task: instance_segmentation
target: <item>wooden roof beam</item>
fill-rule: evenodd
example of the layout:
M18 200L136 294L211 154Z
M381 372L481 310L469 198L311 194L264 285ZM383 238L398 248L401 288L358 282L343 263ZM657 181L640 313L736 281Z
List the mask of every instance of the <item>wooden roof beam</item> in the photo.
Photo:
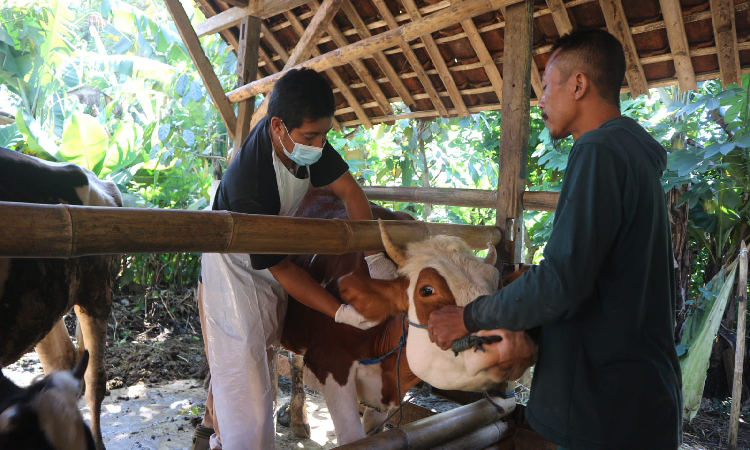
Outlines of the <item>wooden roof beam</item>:
M690 51L684 25L682 12L679 0L660 0L660 4L672 56L680 89L683 91L693 90L697 89L697 84L694 71L690 57Z
M372 96L378 104L381 110L386 114L392 114L393 110L390 105L386 96L365 65L360 59L355 59L350 64L365 85ZM337 47L347 46L350 43L348 41L336 26L331 22L327 27L327 32L332 38ZM318 0L314 0L308 5L314 10L318 8ZM343 0L342 5L349 3L348 0Z
M409 63L435 108L441 116L448 116L448 111L435 88L421 63L408 43L400 39L397 43L408 63ZM398 29L399 25L383 0L372 0L390 30Z
M270 76L274 76L285 71L308 58L316 48L316 42L329 22L330 23L335 15L338 11L343 0L324 0L323 4L315 14L302 34L296 45L285 64L283 71ZM267 103L269 95L266 96L253 115L251 127L254 127L266 113L268 107ZM285 14L292 15L290 11L284 11Z
M211 17L195 26L195 32L200 37L227 29L239 23L244 17L251 16L259 17L265 19L288 10L290 10L305 3L310 0L254 0L249 2L248 6L243 8L239 7L233 7Z
M442 55L434 39L430 33L425 33L419 37L425 45L426 50L439 74L442 82L450 95L451 100L461 116L465 116L469 115L468 111L454 79L448 68ZM413 21L421 20L422 16L413 0L403 0L403 3L411 17Z
M236 118L233 107L228 100L219 80L214 71L210 61L205 54L202 48L199 40L182 5L179 0L165 0L165 4L192 59L200 75L207 90L218 110L220 116L230 136L233 138L236 130Z
M735 9L733 0L710 0L710 6L718 59L722 82L723 87L736 81L740 86L742 81L736 30L735 23Z
M490 82L493 87L500 102L502 101L502 92L503 82L502 77L479 32L475 24L472 19L466 19L461 21L461 25L465 32L470 43L474 49Z
M345 64L364 55L396 45L401 41L410 41L423 35L470 17L478 15L491 10L496 10L502 4L502 0L461 0L451 4L451 6L420 20L360 41L356 42L309 60L299 65L301 67L308 67L315 70L323 70ZM237 102L261 92L266 92L271 89L276 81L283 75L285 71L253 82L234 90L228 94L230 101Z
M382 51L375 51L372 55L378 65L405 105L411 110L415 109L416 104L410 92L403 82ZM342 9L345 14L359 35L360 39L368 38L372 36L370 31L366 24L350 1L345 1L342 5Z
M639 61L639 57L630 30L625 13L620 0L598 0L604 16L608 31L616 37L622 44L625 56L626 64L626 69L625 74L633 99L639 95L648 93L648 87L646 78L642 67Z
M563 0L546 0L547 5L555 23L559 36L562 36L571 32L573 28L564 3Z

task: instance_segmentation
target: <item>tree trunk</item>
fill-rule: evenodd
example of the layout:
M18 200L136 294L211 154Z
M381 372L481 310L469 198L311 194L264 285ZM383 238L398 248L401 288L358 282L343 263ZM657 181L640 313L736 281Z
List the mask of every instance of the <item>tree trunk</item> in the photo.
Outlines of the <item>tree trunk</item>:
M675 338L679 341L686 311L685 304L689 290L690 276L692 272L692 255L688 230L689 208L687 201L679 205L680 198L688 189L690 185L685 185L680 188L672 189L667 195L667 202L670 215L671 229L675 262L675 272L676 308L677 314L675 330Z

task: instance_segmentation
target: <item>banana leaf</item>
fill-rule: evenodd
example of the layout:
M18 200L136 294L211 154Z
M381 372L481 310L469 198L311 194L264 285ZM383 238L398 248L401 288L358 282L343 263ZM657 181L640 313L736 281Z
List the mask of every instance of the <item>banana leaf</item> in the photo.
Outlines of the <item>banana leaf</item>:
M680 358L680 364L682 373L683 419L689 421L693 419L700 407L712 346L720 325L735 279L736 261L721 270L702 290L702 296L697 301L697 306L686 322L681 346L686 346L687 350Z

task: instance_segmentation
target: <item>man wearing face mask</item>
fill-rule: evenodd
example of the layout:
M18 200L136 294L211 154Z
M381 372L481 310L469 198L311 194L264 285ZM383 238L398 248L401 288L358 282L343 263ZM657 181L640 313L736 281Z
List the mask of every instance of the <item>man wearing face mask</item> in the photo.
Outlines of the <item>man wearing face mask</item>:
M273 403L275 399L275 362L288 296L341 322L364 330L377 324L364 319L352 306L342 304L322 287L304 270L293 263L284 255L252 254L203 254L202 263L204 336L211 373L214 408L220 434L211 438L211 448L274 448ZM320 74L310 69L290 70L277 82L270 97L267 115L255 126L224 174L213 201L213 209L255 214L290 216L294 214L310 186L328 186L344 202L350 219L373 219L367 198L348 170L348 166L325 138L331 128L334 109L334 98L331 88ZM366 257L372 278L393 278L396 269L380 252Z

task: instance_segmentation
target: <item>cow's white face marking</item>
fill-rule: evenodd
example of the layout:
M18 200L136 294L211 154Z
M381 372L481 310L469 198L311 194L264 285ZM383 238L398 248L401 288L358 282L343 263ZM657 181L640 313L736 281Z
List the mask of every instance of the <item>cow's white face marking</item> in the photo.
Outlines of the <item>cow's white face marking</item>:
M412 322L420 322L417 316L414 295L419 274L424 268L433 268L444 278L452 293L457 305L464 306L481 295L489 294L497 288L499 281L499 272L495 267L476 257L464 241L457 237L445 236L438 236L424 241L412 243L407 247L405 264L399 268L399 273L410 279L408 291L409 305L408 315ZM475 352L468 358L472 361L467 365L467 351L455 356L451 350L444 351L430 341L427 330L410 326L406 353L411 370L420 378L441 389L454 389L479 391L489 389L504 380L496 370L481 370L496 363L497 355L492 352Z

